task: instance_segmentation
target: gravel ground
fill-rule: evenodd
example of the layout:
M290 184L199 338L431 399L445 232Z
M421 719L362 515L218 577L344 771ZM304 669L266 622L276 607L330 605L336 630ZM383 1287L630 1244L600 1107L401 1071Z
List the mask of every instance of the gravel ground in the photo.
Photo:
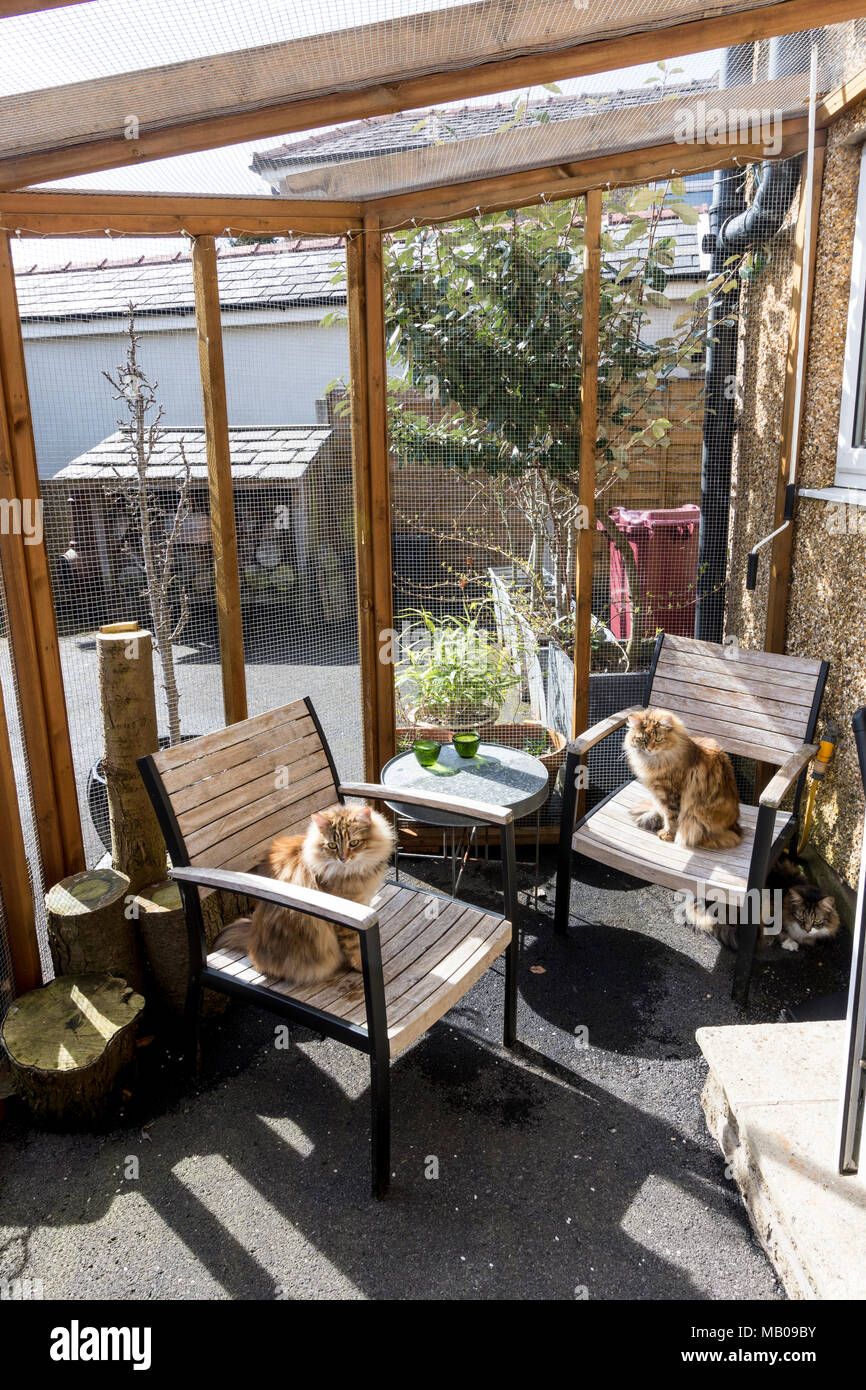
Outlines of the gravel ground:
M13 1111L0 1132L0 1276L41 1278L46 1298L211 1299L778 1299L784 1295L755 1239L720 1154L705 1130L699 1099L706 1070L693 1036L700 1024L775 1019L782 1004L838 987L844 972L844 942L819 952L781 953L759 966L747 1017L730 1000L732 956L673 920L671 895L590 866L573 886L571 931L564 941L551 932L553 859L544 858L546 895L536 912L527 904L520 971L519 1050L501 1049L502 972L497 968L393 1067L393 1193L381 1204L368 1198L368 1082L363 1056L295 1028L288 1049L275 1047L274 1018L237 1004L206 1029L202 1080L184 1091L170 1058L145 1047L127 1115L106 1133L62 1136L30 1131ZM497 902L497 867L492 864L468 871L461 895L486 906ZM414 868L438 887L445 875L437 861L414 861Z

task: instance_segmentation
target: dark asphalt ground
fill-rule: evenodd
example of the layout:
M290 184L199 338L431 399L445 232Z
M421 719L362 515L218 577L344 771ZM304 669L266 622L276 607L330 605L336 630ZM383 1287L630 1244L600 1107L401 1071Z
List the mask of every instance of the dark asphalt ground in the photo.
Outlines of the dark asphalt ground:
M847 940L819 952L781 953L759 966L747 1016L729 1000L733 957L672 918L672 896L593 867L573 887L571 932L564 942L551 929L553 857L543 867L550 897L526 911L520 977L519 1050L511 1055L500 1047L503 974L499 963L451 1013L393 1066L393 1189L383 1204L369 1199L367 1074L363 1056L295 1028L288 1049L275 1047L275 1019L238 1004L206 1030L202 1081L185 1091L171 1060L146 1047L127 1115L103 1135L57 1136L28 1129L14 1111L0 1132L0 1276L42 1279L45 1299L538 1299L645 1300L778 1299L784 1295L757 1243L717 1147L706 1132L699 1100L706 1070L693 1035L700 1025L776 1019L782 1005L841 985ZM496 903L497 866L469 871L461 895L483 905ZM441 864L414 862L437 887L445 880Z

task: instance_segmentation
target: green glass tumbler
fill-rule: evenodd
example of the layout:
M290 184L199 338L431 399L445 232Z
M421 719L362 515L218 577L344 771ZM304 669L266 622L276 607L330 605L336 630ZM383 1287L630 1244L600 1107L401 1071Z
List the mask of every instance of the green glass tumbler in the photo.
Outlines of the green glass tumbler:
M477 731L456 733L453 737L453 744L459 756L465 759L470 759L476 756L480 743L480 736Z
M413 752L419 764L423 767L428 768L434 766L438 759L441 745L437 740L426 738L416 739L413 745Z

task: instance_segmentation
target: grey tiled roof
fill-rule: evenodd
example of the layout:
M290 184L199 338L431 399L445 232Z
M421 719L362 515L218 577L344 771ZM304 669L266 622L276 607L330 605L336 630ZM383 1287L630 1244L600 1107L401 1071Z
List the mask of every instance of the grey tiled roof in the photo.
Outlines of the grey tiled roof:
M456 109L406 112L370 118L325 131L302 140L288 142L254 154L251 168L266 178L269 170L286 172L311 165L328 164L406 150L427 148L436 144L495 133L514 118L514 109L507 102L491 105L469 105ZM659 99L659 88L646 86L642 88L587 95L558 96L529 102L529 116L535 120L559 121L646 104ZM666 96L694 96L718 87L714 77L667 89Z
M297 482L303 477L333 432L329 426L286 425L288 426L229 429L229 439L233 481ZM193 481L207 479L205 435L202 427L170 427L162 430L148 473L149 481L178 480L184 475L179 446L181 439ZM54 474L55 479L112 483L133 476L135 471L130 461L128 433L119 430Z
M194 313L191 255L179 252L175 257L152 257L130 262L105 262L100 265L70 265L59 269L36 265L15 275L22 320L34 322L57 321L71 318L85 320L123 315L132 301L139 316L171 312ZM342 243L337 237L324 240L295 240L256 247L220 248L218 256L220 303L228 309L337 304L345 302L345 286L331 284L335 264L342 259Z

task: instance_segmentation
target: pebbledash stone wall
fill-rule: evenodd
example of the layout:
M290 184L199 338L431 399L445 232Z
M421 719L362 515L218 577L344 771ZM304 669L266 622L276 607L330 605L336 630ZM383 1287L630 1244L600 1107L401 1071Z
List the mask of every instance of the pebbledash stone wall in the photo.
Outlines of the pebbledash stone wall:
M756 543L773 530L791 306L791 295L798 202L796 198L781 230L771 244L768 262L756 280L746 286L740 296L741 327L737 365L737 380L740 390L740 407L733 453L726 628L746 648L764 647L770 565L768 549L764 549L755 592L745 590L747 554Z
M850 723L855 710L866 703L866 509L849 509L843 520L839 508L822 500L798 499L788 605L786 650L795 655L828 659L832 667L822 712L841 723L844 735L816 808L812 844L842 878L853 884L857 881L863 813L863 795ZM822 489L833 486L841 402L843 366L862 140L866 140L866 99L829 128L819 218L810 343L806 372L798 486ZM761 564L761 581L754 595L745 591L745 554L754 541L772 529L788 315L775 312L781 295L786 300L792 250L788 250L789 274L753 286L748 296L744 352L752 362L743 399L744 427L735 464L727 628L747 646L762 647L766 620L768 551ZM773 265L780 269L783 262L774 255Z

